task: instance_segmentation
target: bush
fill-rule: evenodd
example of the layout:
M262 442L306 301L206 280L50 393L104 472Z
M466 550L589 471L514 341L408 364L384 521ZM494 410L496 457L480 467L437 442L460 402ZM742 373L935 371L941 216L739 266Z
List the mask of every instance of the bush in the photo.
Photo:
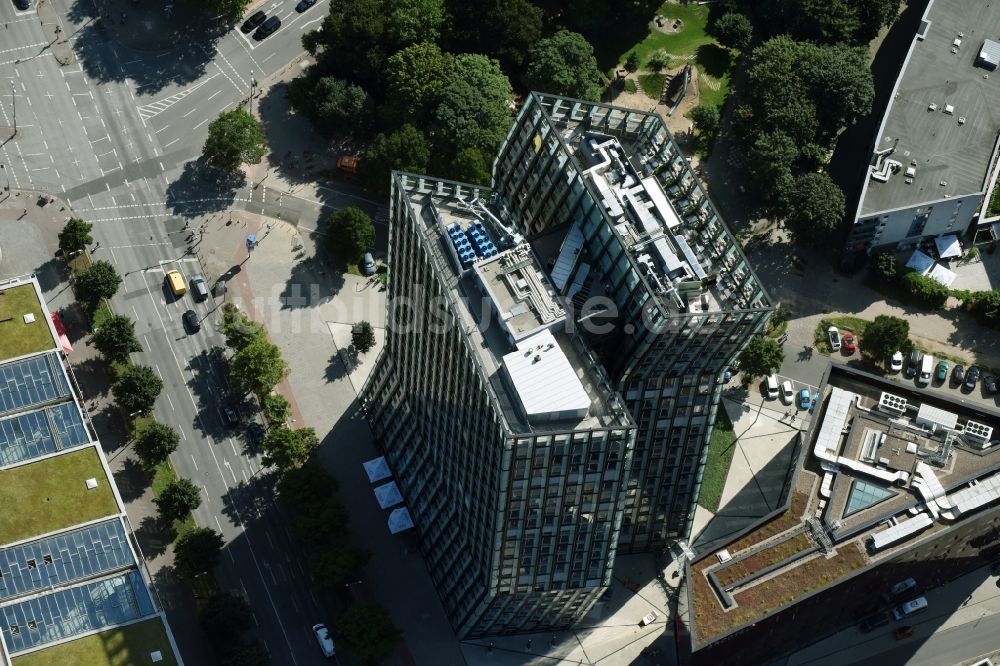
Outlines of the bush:
M914 304L924 309L936 310L944 306L950 293L947 287L932 278L922 275L915 271L905 273L902 279L902 285L906 292L911 298Z
M891 285L895 283L899 276L899 265L892 251L878 253L874 258L871 264L871 269L881 283Z

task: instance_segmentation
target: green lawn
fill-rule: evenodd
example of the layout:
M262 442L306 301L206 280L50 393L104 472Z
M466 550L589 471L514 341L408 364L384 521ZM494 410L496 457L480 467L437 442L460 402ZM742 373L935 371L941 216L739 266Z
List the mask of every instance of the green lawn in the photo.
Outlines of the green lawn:
M177 666L163 623L158 617L149 620L102 632L43 649L11 660L14 666L49 666L53 664L71 664L75 666L131 666L153 664L148 655L154 651L159 651L163 657L158 666Z
M700 505L712 512L717 511L727 476L735 450L735 436L733 425L723 407L720 405L710 441L707 461L698 500Z
M0 503L5 509L0 516L0 543L7 543L65 528L102 517L118 514L119 510L107 476L95 448L87 448L39 461L0 471ZM87 489L85 481L90 478L97 478L98 486L94 490Z
M25 284L0 291L0 361L23 355L55 348L55 342L48 326L48 313L43 313L40 302L32 284ZM23 317L26 312L34 314L35 321L29 325L24 322Z

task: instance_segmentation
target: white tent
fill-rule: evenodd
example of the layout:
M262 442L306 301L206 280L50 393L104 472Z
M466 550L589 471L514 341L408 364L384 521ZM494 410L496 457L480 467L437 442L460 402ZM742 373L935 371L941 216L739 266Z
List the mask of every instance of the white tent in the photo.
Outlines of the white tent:
M930 256L919 250L915 250L913 254L906 264L906 267L911 268L923 275L925 275L930 272L934 265L934 261Z
M401 507L392 511L388 519L388 526L392 535L413 527L414 526L410 515L405 507Z
M936 263L928 276L947 287L950 287L957 277L955 273L941 265L937 264Z
M384 457L381 456L363 463L367 475L371 483L373 483L391 477L391 472Z
M957 236L952 234L939 237L935 239L935 243L938 254L941 259L961 256L961 246Z
M402 503L403 499L399 490L395 482L390 480L390 482L374 488L374 492L379 504L380 508L387 509L395 505Z

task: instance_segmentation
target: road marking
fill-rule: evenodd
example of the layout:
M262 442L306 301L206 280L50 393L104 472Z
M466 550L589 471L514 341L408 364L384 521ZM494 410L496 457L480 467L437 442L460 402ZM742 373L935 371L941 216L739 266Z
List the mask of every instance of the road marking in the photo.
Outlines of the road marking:
M210 101L215 97L222 93L221 89L220 91L217 91L210 96L206 101Z
M153 118L183 99L199 88L200 88L218 75L214 74L199 82L187 89L158 101L138 107L137 109L143 121Z
M172 145L178 142L179 140L179 138L178 138L165 145L164 148L167 148ZM161 164L161 170L162 168L162 162Z
M153 132L157 134L169 128L169 125L166 125L161 128L157 130L156 130Z
M176 411L173 404L171 399L169 393L165 394L172 411Z
M193 129L196 130L208 123L210 119L206 119L194 127Z
M197 106L190 111L183 115L182 118L185 118L189 116L197 111Z
M263 63L265 63L277 53L275 52L273 52L270 54L261 61Z

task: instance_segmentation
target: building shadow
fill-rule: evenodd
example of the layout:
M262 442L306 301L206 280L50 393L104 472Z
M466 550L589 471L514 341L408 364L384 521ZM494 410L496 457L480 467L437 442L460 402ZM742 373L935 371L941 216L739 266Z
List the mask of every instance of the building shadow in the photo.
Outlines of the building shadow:
M246 185L246 178L243 172L229 172L213 167L202 158L186 162L179 177L168 185L166 193L166 205L172 214L185 218L192 218L209 213L218 212L232 207L238 190Z

